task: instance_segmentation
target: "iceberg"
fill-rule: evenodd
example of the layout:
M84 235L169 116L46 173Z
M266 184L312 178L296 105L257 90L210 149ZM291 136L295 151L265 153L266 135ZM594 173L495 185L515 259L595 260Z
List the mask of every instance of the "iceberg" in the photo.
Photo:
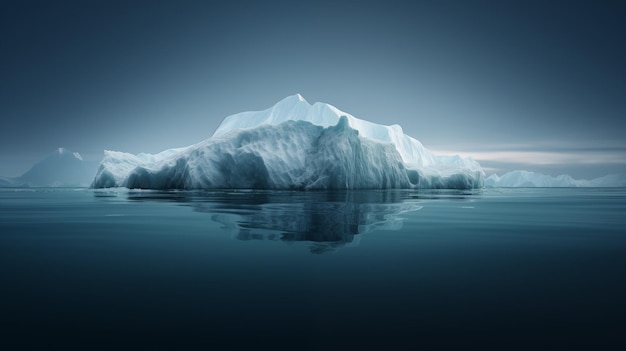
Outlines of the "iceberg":
M539 173L520 170L510 172L506 173L501 176L494 174L488 177L485 181L485 187L626 187L626 175L622 174L617 174L609 175L589 180L581 179L575 179L569 175L560 175L555 177Z
M457 156L438 156L429 151L417 140L405 135L399 125L386 126L359 119L328 104L318 103L310 105L300 94L285 98L267 110L240 113L226 117L211 137L191 146L167 150L157 154L132 154L107 150L92 184L94 188L120 187L152 189L294 189L309 190L342 189L437 188L463 189L483 187L484 173L477 161Z

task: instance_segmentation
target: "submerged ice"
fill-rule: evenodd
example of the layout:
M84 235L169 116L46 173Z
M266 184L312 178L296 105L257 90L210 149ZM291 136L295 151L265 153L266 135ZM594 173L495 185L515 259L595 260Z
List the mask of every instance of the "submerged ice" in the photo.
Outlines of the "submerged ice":
M311 105L298 94L284 99L271 108L263 111L245 112L227 117L209 139L187 147L167 150L155 155L147 154L134 155L115 151L107 151L94 180L93 188L115 187L169 189L246 188L263 189L375 189L398 188L474 188L483 186L484 172L476 161L455 156L437 156L422 146L420 142L404 134L400 126L385 126L358 119L328 104L318 103Z

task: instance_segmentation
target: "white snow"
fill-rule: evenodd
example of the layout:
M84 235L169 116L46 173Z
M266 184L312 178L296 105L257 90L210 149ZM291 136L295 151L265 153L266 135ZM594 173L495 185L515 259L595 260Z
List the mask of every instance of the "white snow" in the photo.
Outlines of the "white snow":
M476 161L455 156L437 156L422 146L420 142L404 134L400 126L385 126L362 120L324 103L309 104L301 95L297 94L286 98L267 110L241 113L227 117L209 139L188 147L167 150L155 155L145 154L134 155L115 151L107 151L92 185L97 188L122 186L130 188L175 188L180 189L223 188L313 189L402 188L474 188L483 186L484 172Z
M506 173L501 176L494 174L488 177L485 181L485 186L490 187L626 187L626 175L615 174L589 180L582 179L578 180L568 175L560 175L555 177L538 173L520 170L510 172Z
M311 106L299 93L285 98L272 107L263 111L257 111L243 112L226 117L214 133L213 137L223 136L235 130L252 128L264 125L276 125L289 120L307 121L319 126L327 127L336 125L341 116L346 116L350 127L358 131L360 136L382 142L393 143L405 164L410 165L427 166L441 162L417 140L404 134L402 128L398 125L385 126L357 118L348 113L344 112L329 104L317 102Z

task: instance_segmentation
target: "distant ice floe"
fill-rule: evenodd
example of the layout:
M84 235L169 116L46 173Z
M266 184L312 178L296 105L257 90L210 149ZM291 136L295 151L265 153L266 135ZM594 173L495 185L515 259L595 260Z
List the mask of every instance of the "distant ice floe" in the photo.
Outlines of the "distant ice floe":
M501 176L494 174L488 177L485 181L485 187L626 187L626 175L622 174L617 174L609 175L589 180L578 180L573 178L569 175L560 175L555 177L538 173L520 170L510 172L506 173Z

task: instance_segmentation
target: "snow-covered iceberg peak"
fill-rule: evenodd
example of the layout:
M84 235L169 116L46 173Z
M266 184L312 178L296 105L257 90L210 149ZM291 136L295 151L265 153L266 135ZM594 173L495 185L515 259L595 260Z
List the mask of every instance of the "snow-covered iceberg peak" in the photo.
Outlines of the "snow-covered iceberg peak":
M300 94L284 98L271 108L261 111L245 112L229 116L222 123L211 138L189 147L167 150L155 155L143 154L135 155L105 150L105 157L93 183L93 187L166 188L191 189L208 188L318 189L445 188L474 188L483 186L484 173L477 162L455 156L436 156L422 146L420 142L404 134L400 126L385 126L361 120L330 105L322 103L309 104Z
M361 136L381 142L393 143L405 164L409 165L428 166L435 163L435 157L417 140L404 134L402 129L398 124L389 126L378 124L357 118L350 114L340 110L333 105L317 102L311 106L301 94L294 94L283 99L273 106L263 111L251 111L239 113L226 117L214 133L213 137L223 136L235 130L253 128L263 125L276 125L289 120L295 120L306 121L318 126L329 127L337 124L340 117L345 116L350 127L358 131Z
M218 137L227 134L232 131L240 129L244 129L256 127L262 125L274 125L279 124L288 120L308 120L307 115L311 105L305 100L303 96L299 94L295 94L284 98L273 106L263 111L251 111L243 112L226 117L214 133L212 137ZM313 123L319 125L328 126L329 124Z

